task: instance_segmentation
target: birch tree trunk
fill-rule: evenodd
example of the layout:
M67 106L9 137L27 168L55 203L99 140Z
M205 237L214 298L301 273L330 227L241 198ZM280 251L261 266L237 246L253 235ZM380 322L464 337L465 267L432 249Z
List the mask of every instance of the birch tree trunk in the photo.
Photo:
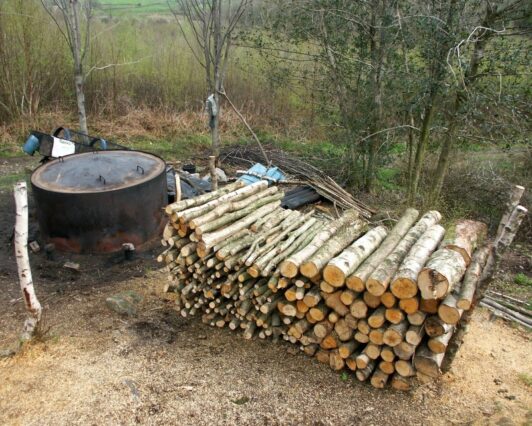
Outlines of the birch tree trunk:
M79 17L79 9L80 5L78 0L71 0L69 6L67 6L70 17L67 27L71 40L71 44L74 66L74 79L79 121L80 133L88 134L87 118L86 114L84 89L85 77L83 70L83 63L81 39L81 31Z
M15 252L17 263L19 280L28 315L24 325L21 340L25 341L31 339L41 320L42 308L36 296L34 289L27 245L28 235L28 209L27 186L25 182L18 182L14 188L14 193L16 208L15 239Z

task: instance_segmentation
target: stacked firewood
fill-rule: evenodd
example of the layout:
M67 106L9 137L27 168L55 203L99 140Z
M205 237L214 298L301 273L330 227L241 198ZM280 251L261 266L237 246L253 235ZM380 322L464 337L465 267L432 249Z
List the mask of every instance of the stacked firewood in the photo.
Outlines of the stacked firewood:
M283 339L300 346L305 353L329 365L335 370L351 369L361 381L369 379L373 386L381 388L388 382L396 389L409 389L415 375L437 377L450 340L463 312L470 308L478 281L489 252L487 245L476 251L486 234L486 225L472 221L462 221L446 230L440 225L441 214L432 210L420 217L418 210L409 208L390 231L383 226L372 227L354 210L346 210L339 219L321 218L312 211L304 212L284 209L280 206L284 193L263 180L247 186L238 181L216 191L169 205L165 210L169 218L162 241L166 249L159 257L169 272L169 281L165 289L183 317L200 316L204 322L214 326L242 330L245 338Z

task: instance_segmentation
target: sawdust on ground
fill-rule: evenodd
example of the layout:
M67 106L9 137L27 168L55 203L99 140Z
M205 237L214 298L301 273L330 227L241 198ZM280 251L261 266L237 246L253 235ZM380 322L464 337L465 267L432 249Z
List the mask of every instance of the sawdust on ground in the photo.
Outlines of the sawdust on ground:
M466 423L507 425L532 422L532 396L523 376L532 374L532 348L529 335L498 320L491 321L485 311L477 310L469 332L451 371L439 381L423 385L408 393L388 389L377 390L350 377L346 380L329 368L302 354L293 354L288 344L274 344L259 339L248 341L228 330L208 327L198 319L184 319L176 315L170 302L162 301L158 294L166 278L161 271L148 271L145 275L82 291L73 286L61 294L51 293L45 300L47 335L43 341L28 347L13 357L0 360L0 424L269 424L431 424ZM0 347L14 342L23 322L24 312L20 302L5 296L16 292L16 283L3 281L4 292L0 297ZM105 297L125 289L135 290L144 296L139 316L134 318L121 317L105 307Z

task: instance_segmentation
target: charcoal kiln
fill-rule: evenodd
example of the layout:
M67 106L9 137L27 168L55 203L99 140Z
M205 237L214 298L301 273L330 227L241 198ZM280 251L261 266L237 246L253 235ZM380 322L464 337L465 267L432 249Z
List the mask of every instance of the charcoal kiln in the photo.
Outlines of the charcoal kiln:
M132 243L136 248L140 249L159 235L164 225L163 208L167 202L167 189L165 163L161 158L145 152L126 150L114 150L112 151L98 151L75 154L53 160L37 168L32 175L31 180L41 235L46 242L54 243L58 250L79 253L101 253L119 251L124 243Z

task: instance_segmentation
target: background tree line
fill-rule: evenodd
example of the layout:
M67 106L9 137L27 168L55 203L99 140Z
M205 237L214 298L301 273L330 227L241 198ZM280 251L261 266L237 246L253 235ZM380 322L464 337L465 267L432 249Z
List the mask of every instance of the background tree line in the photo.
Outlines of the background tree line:
M206 97L223 89L264 139L289 140L288 148L304 151L349 187L375 194L384 188L399 191L402 199L414 204L445 202L456 196L448 171L454 165L463 180L482 181L482 177L468 177L468 165L460 162L462 151L516 150L525 154L512 159L528 179L530 139L530 3L523 0L364 0L309 0L271 1L188 0L170 1L167 8L144 14L118 13L123 6L111 8L113 2L77 1L83 7L91 6L90 35L85 14L81 14L80 32L85 37L83 79L90 128L101 117L122 117L139 108L154 111L203 111ZM0 119L4 125L30 119L51 110L68 112L76 110L75 61L71 43L65 42L66 21L61 20L60 0L5 0L0 3ZM237 23L227 39L231 44L222 87L207 79L197 54L206 54L195 36L205 15L208 28L213 29L212 8L220 10L219 27L227 28L238 13ZM235 135L222 133L222 143L235 139ZM189 7L198 6L199 14Z

